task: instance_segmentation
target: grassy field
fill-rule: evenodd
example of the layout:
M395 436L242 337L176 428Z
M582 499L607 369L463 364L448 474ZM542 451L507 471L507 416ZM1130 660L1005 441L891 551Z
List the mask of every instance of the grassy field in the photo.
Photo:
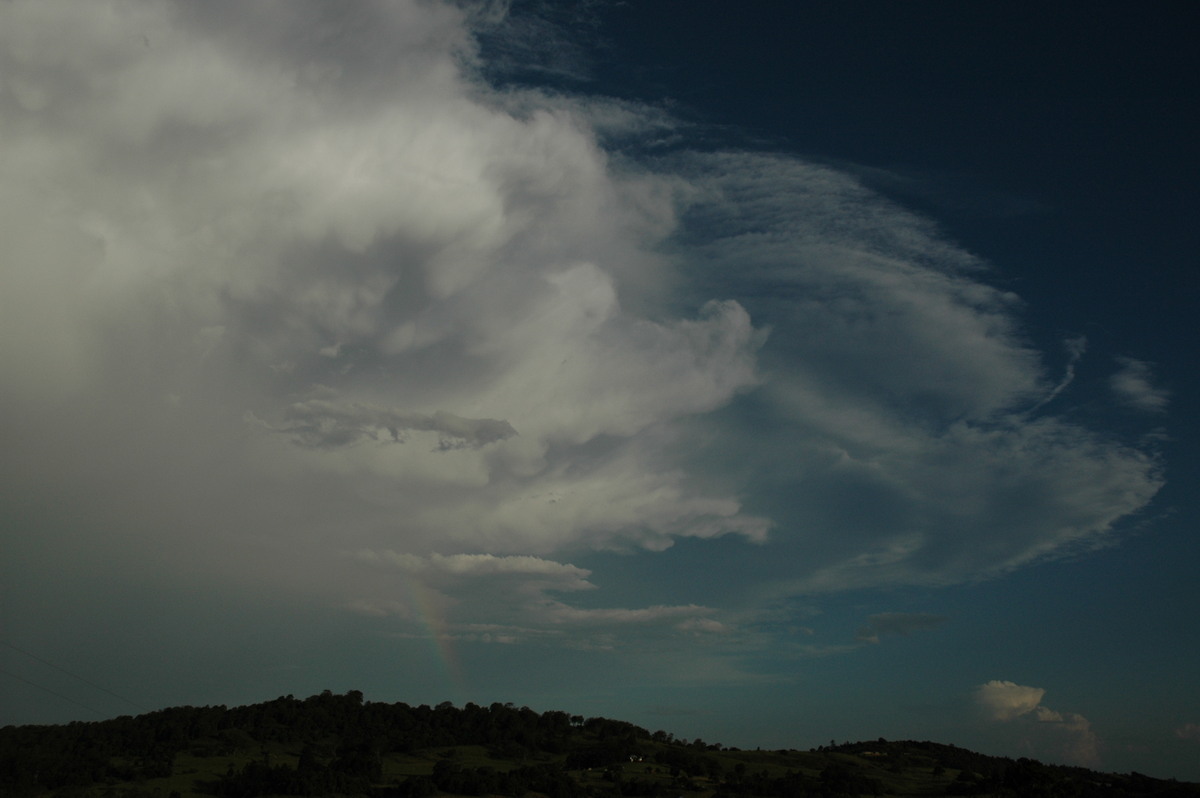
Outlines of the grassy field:
M909 796L944 794L944 789L959 773L950 769L933 776L934 766L913 764L898 769L885 760L849 754L790 751L748 751L724 750L705 752L704 759L713 763L723 776L741 772L746 779L761 774L774 779L798 772L815 781L832 760L883 783L886 795ZM200 755L183 751L175 756L173 776L125 782L114 781L86 794L117 795L128 790L168 798L176 793L181 798L203 798L211 795L205 788L230 771L256 759L272 765L298 766L300 752L298 745L267 744L232 754ZM562 764L566 755L532 755L518 761L494 757L484 746L466 745L425 749L405 754L391 753L382 757L382 774L374 786L389 787L414 776L431 776L438 762L446 761L466 770L489 768L502 772L533 765ZM706 774L689 772L653 761L656 745L649 743L643 761L566 772L582 787L602 791L612 787L614 774L624 781L636 779L674 789L673 794L701 797L711 796L719 785Z

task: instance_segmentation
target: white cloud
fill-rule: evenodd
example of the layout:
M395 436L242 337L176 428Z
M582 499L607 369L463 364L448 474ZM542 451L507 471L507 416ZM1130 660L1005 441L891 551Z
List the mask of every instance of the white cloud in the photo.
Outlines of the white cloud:
M1153 457L1063 420L1027 412L1071 382L1048 383L1018 324L1019 298L988 285L980 260L947 242L931 223L876 196L847 174L782 155L696 152L647 161L606 151L606 140L669 139L683 129L661 110L612 100L488 87L471 27L484 18L441 3L322 4L16 2L0 4L0 253L5 289L0 295L0 410L6 496L42 496L43 536L27 545L54 568L153 570L268 588L377 617L412 618L421 600L458 625L483 624L508 640L537 627L639 628L690 634L734 629L716 610L681 602L620 609L570 607L545 595L592 586L590 573L554 559L600 549L662 551L678 540L732 535L774 548L769 572L786 593L964 581L1105 540L1118 521L1143 508L1162 483ZM1128 360L1114 389L1143 408L1165 408L1165 394L1149 387L1145 364ZM884 618L870 627L874 636L916 627Z
M346 555L353 562L404 575L403 593L413 596L411 603L392 602L386 597L395 592L394 582L380 581L360 572L357 584L364 597L347 604L347 608L362 614L408 621L415 630L424 622L447 634L463 640L512 643L550 640L573 646L598 646L609 650L620 644L620 638L631 635L688 633L693 636L727 633L731 628L714 617L716 609L697 605L658 605L636 608L614 607L577 607L549 596L553 593L594 590L589 570L534 556L497 556L488 554L420 555L390 551L361 550Z
M1040 722L1064 722L1063 714L1044 707L1039 706L1034 709L1034 717Z
M1060 417L1034 413L1071 384L1071 370L1085 347L1081 338L1067 341L1068 375L1052 385L1018 325L1019 298L984 284L985 269L975 258L943 241L931 224L869 193L853 177L776 155L723 154L713 159L690 158L683 167L698 188L683 221L695 237L705 286L737 288L749 312L771 326L771 336L759 355L764 381L756 414L776 435L739 451L754 473L772 475L777 501L790 503L796 528L838 530L796 554L813 566L795 580L781 580L779 593L808 593L896 583L933 585L997 575L1037 560L1108 543L1115 524L1146 505L1163 483L1154 456Z
M1087 348L1087 339L1083 336L1063 340L1063 346L1067 353L1069 358L1065 368L1065 372L1060 382L1051 389L1048 394L1034 405L1029 412L1037 410L1052 401L1065 391L1074 381L1076 374L1076 367Z
M1118 360L1121 369L1110 378L1110 387L1121 402L1136 409L1154 413L1164 412L1168 407L1170 395L1168 391L1153 384L1151 363L1121 356Z
M1085 717L1076 713L1055 711L1040 705L1046 690L1039 688L1019 685L1010 681L993 680L977 687L975 693L976 701L992 720L1008 722L1022 720L1036 724L1023 730L1032 734L1039 729L1049 730L1054 738L1037 741L1038 745L1054 745L1062 759L1071 764L1094 768L1100 766L1099 740ZM1032 740L1026 740L1028 746L1036 743Z
M519 116L506 109L512 99L489 94L463 71L474 51L461 14L446 6L404 3L346 9L343 24L372 32L350 52L320 39L304 52L289 37L324 13L305 3L272 12L227 5L208 13L167 2L131 7L98 3L81 10L16 2L5 7L6 97L28 100L5 124L6 267L8 274L0 360L23 408L66 394L102 399L92 420L119 441L128 423L169 426L178 457L201 441L223 441L246 481L277 485L290 503L309 500L286 483L312 478L360 505L343 523L351 541L404 503L430 532L501 549L545 550L568 543L667 545L674 534L762 534L764 522L741 517L736 497L691 495L681 472L621 447L650 428L715 409L755 382L754 352L760 341L745 311L732 301L713 301L694 314L652 320L623 310L617 278L636 272L647 286L668 266L649 246L670 228L671 192L653 188L656 178L612 171L586 120L567 103L529 100ZM313 451L303 454L230 428L230 418L245 415ZM616 442L607 472L570 449L602 438ZM383 83L356 61L357 48L377 46L389 79ZM149 394L176 396L177 416L140 414ZM124 480L135 481L155 458L151 448L129 452ZM384 450L348 444L400 440L425 433L433 444ZM51 459L86 456L87 442L71 434ZM525 496L562 494L558 513L533 510Z
M493 575L509 575L525 577L543 577L555 580L555 589L586 589L593 586L586 580L590 572L572 565L530 556L498 556L487 554L466 554L444 555L436 553L424 556L387 551L379 552L364 550L354 553L353 557L358 561L391 566L406 572L415 574L448 575L458 577L473 577Z
M729 627L725 624L713 618L704 618L692 617L684 620L678 626L679 630L700 633L709 633L722 634L729 631Z
M274 431L290 434L299 445L322 448L350 445L363 439L401 441L407 431L426 431L439 433L439 449L466 447L475 448L500 441L517 434L509 423L495 419L468 419L440 410L430 414L411 413L366 403L340 402L324 399L310 399L287 406L283 412L285 426Z
M1032 712L1037 709L1045 693L1045 689L1019 685L1010 681L992 680L976 688L976 699L983 709L995 720L1010 720Z

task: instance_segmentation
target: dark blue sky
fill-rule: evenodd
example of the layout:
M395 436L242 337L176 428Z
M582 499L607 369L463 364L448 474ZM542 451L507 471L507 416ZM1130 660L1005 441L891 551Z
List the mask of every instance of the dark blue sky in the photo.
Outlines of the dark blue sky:
M620 4L600 12L602 45L591 52L594 86L618 96L680 103L685 115L806 156L889 170L915 183L906 197L901 186L879 186L936 211L950 233L995 261L1031 262L1018 279L1043 280L1061 301L1072 286L1098 305L1096 316L1126 316L1111 302L1182 301L1192 284L1186 256L1197 249L1198 234L1190 219L1196 203L1200 161L1195 144L1195 101L1200 92L1200 57L1192 45L1195 25L1183 3L1137 8L1126 4L832 3L751 3L733 10L725 2L664 2ZM1090 309L1071 302L1070 309L1085 317Z

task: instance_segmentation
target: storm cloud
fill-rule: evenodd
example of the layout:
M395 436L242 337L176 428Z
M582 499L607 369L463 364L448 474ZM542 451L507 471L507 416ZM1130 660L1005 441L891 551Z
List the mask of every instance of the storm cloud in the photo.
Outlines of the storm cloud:
M651 148L645 139L686 130L661 109L588 96L494 87L486 80L475 31L498 18L437 2L330 4L17 3L0 6L0 236L6 290L0 293L0 409L8 515L25 519L5 566L54 574L185 574L215 590L238 587L401 622L418 612L414 589L436 604L447 634L611 646L628 627L720 637L755 614L681 600L641 607L576 605L556 596L605 586L567 559L598 550L653 555L683 540L741 539L774 598L889 585L963 583L1108 541L1119 523L1144 508L1162 484L1155 454L1047 411L1070 380L1054 380L1021 329L1019 296L991 285L987 265L947 240L931 222L871 192L850 174L778 153ZM1151 411L1166 406L1143 363L1126 360L1111 385L1126 402ZM868 636L930 628L939 618L875 615Z

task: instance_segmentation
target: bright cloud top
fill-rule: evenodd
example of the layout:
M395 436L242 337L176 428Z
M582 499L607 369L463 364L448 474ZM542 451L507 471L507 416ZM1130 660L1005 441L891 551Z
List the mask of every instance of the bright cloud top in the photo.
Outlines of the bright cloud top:
M1019 685L1009 681L993 680L978 687L976 697L979 703L993 719L1003 721L1011 720L1033 712L1038 708L1045 693L1045 689Z
M930 223L887 202L844 173L777 155L734 152L638 155L639 136L674 124L661 111L603 100L494 89L484 81L471 26L492 23L447 4L407 2L350 5L331 18L326 4L10 3L0 8L0 237L6 289L0 296L1 425L10 450L3 478L28 496L49 492L90 520L83 526L49 509L32 554L65 569L105 560L196 575L210 583L262 583L376 616L411 616L413 584L461 629L493 629L504 642L562 627L642 625L688 632L728 632L716 610L682 601L632 609L571 607L550 594L593 587L589 573L549 556L598 550L660 552L681 538L733 537L774 548L763 574L791 594L890 584L945 584L997 573L1106 538L1116 523L1147 505L1161 483L1154 456L1037 410L1069 383L1051 384L1017 324L1018 297L989 286L978 260L945 241ZM1133 360L1113 380L1117 393L1147 409L1166 406ZM875 617L872 636L932 627L935 619Z
M1100 767L1099 742L1088 720L1080 714L1059 712L1040 705L1045 693L1045 689L1019 685L1010 681L992 680L976 688L975 698L980 706L994 721L1031 721L1039 727L1051 730L1052 734L1059 738L1065 737L1065 743L1061 743L1061 754L1067 761L1087 767ZM1034 733L1036 727L1025 730ZM1032 745L1032 741L1027 740L1026 745ZM1045 745L1046 741L1042 740L1040 744Z

